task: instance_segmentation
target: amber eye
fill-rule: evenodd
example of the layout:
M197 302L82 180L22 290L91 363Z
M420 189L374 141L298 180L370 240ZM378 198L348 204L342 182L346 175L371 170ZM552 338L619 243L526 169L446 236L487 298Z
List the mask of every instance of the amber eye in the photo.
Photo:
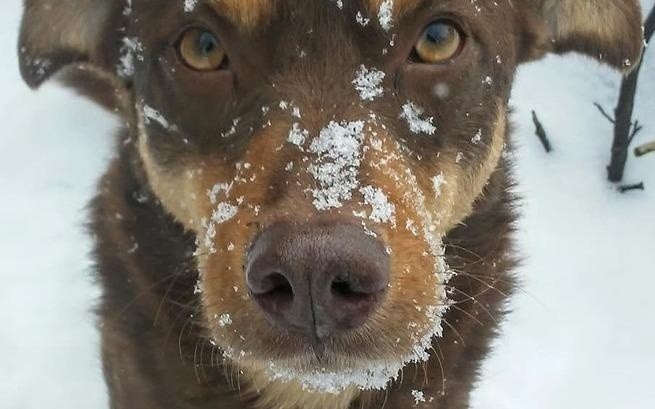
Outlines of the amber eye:
M418 58L421 62L428 63L440 63L448 61L454 58L461 52L464 42L464 38L458 26L453 22L446 20L439 20L430 24L423 32L415 47L415 51Z
M183 33L178 43L178 51L181 58L187 66L196 71L212 71L224 68L227 59L225 51L217 36L207 30L200 28L191 28Z

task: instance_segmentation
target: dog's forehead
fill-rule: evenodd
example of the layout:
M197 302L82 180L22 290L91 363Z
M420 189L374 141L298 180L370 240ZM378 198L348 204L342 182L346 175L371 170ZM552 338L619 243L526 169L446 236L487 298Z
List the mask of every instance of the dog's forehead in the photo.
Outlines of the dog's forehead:
M236 25L240 27L244 30L249 30L258 25L263 24L271 20L276 14L280 8L294 2L287 0L207 0L205 1L220 14L228 18ZM325 7L344 7L344 3L350 3L356 7L359 7L370 15L378 15L381 13L389 13L391 18L398 17L414 9L429 0L325 0L323 2ZM311 1L309 0L299 0L299 2ZM197 4L197 1L188 4Z

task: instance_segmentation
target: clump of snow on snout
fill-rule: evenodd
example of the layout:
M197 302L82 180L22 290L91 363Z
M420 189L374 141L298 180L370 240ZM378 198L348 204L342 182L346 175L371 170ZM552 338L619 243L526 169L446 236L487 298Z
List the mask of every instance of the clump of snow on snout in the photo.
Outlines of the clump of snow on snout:
M410 131L417 134L422 133L432 135L436 132L436 128L433 123L435 118L431 117L423 117L425 112L424 109L411 102L407 102L402 107L402 111L400 118L405 120L408 123Z
M378 17L380 25L384 31L390 31L393 27L393 12L394 4L393 0L384 0L381 4L378 13Z
M214 206L211 216L208 221L206 217L200 221L204 229L204 235L197 238L197 246L200 248L196 251L199 252L201 245L210 254L215 254L217 251L214 244L214 240L217 234L216 227L221 224L235 217L238 212L238 207L225 201L219 201L218 196L222 193L227 197L232 188L232 184L222 183L216 183L211 190L206 191L211 204Z
M372 101L382 95L384 91L382 85L384 79L386 74L383 72L374 68L369 69L362 64L356 73L355 79L352 82L359 93L362 100L368 101Z
M211 221L217 224L221 224L231 219L236 215L238 208L230 203L222 202L217 205L212 214Z
M318 187L312 190L314 198L313 204L320 211L342 207L344 201L351 200L353 191L358 187L358 176L362 149L364 122L360 121L338 123L331 121L310 144L310 151L318 156L318 162L309 167L309 171L317 182Z
M300 147L304 144L309 135L309 133L306 129L302 129L298 123L294 123L289 133L287 140L291 143Z
M374 221L380 223L389 223L395 227L395 205L389 201L386 195L381 189L371 186L361 187L360 192L364 197L365 203L371 206L372 210L369 218Z

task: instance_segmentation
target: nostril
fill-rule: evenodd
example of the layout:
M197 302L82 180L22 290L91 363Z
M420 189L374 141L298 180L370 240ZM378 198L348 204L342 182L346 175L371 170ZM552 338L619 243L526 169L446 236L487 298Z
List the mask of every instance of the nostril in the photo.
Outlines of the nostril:
M293 302L294 296L293 289L288 279L282 273L272 273L263 279L261 285L263 291L255 293L253 290L253 296L262 307L275 311L288 307Z
M283 274L279 273L273 273L264 279L264 287L270 289L265 292L273 293L288 294L293 295L292 287L287 278Z
M374 296L367 292L359 291L353 287L352 283L345 279L341 279L337 278L331 285L331 292L333 297L338 298L346 302L352 303L356 303L369 300Z

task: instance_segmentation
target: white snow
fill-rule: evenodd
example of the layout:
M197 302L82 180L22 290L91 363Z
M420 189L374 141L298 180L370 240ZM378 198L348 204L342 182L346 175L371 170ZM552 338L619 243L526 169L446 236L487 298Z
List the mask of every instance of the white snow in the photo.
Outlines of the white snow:
M291 143L300 147L304 144L308 137L309 133L306 129L302 129L298 123L294 123L289 133L287 140Z
M365 186L360 189L360 193L364 196L364 202L372 208L369 218L374 221L380 223L389 223L395 226L395 205L391 203L385 193L380 188L376 188L372 186Z
M655 407L655 396L652 392L655 336L652 314L655 309L652 251L655 240L655 156L637 159L630 155L625 182L644 181L648 190L621 195L604 179L611 141L611 129L591 104L596 100L610 109L616 100L618 75L580 57L554 57L522 68L513 94L518 188L523 200L517 240L526 262L519 272L523 282L491 359L484 364L481 383L472 396L472 409L602 409ZM106 392L101 372L97 331L92 310L99 291L90 278L90 240L82 227L88 216L85 206L96 190L95 184L113 153L112 135L118 122L82 98L51 84L34 94L21 83L13 53L0 60L0 82L3 88L0 108L0 186L2 193L0 220L0 312L3 324L0 328L0 408L108 408ZM644 127L637 144L655 138L655 99L655 52L648 51L635 113ZM6 50L15 48L21 1L11 0L0 5L0 45ZM547 156L535 136L529 112L536 109L556 150Z
M198 2L198 0L184 0L184 11L187 13L193 12L197 6Z
M123 43L120 50L120 57L118 66L116 67L118 75L126 78L131 77L135 74L135 61L143 61L143 46L139 39L134 37L124 37L122 40Z
M384 0L381 4L378 13L378 19L381 26L383 30L388 31L393 28L393 16L394 0Z
M232 319L230 314L222 314L219 316L217 316L217 320L220 327L224 327L228 326L232 324Z
M160 112L144 103L143 108L143 115L145 124L149 124L153 121L157 123L166 129L173 131L177 129L175 125L170 124L170 123Z
M357 188L363 136L364 121L360 121L339 123L332 121L325 128L321 130L319 136L313 140L310 146L310 151L318 156L318 164L312 164L309 169L319 187L312 190L315 207L319 210L325 210L342 207L343 202L352 198L352 191Z
M436 131L436 128L433 123L434 117L422 118L424 114L424 109L411 102L407 102L402 107L402 112L399 116L407 122L410 131L417 134L421 133L425 133L432 136Z
M365 17L364 16L361 12L362 11L358 11L356 14L356 22L362 26L363 27L367 26L370 22L370 19Z
M411 394L415 401L415 405L419 405L419 403L426 402L426 400L423 392L418 390L413 390L412 389Z
M372 101L381 96L384 91L382 84L386 74L384 72L374 68L368 68L364 65L361 65L355 75L355 78L352 82L359 94L361 99L367 101Z

